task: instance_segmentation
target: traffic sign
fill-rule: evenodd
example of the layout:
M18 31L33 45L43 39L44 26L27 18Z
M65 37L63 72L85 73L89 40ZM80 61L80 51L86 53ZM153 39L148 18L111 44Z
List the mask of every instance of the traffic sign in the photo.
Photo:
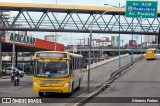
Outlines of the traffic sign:
M135 1L127 0L126 3L126 17L137 18L157 18L157 14L158 2L156 1Z

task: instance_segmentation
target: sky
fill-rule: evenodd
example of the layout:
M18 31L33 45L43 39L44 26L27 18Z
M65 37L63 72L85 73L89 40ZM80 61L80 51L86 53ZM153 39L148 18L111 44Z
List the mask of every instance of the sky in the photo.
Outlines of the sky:
M0 0L0 2L10 2L23 3L27 3L44 4L54 4L71 5L75 5L96 6L104 6L105 3L110 4L116 6L120 5L119 4L119 2L121 6L125 6L126 2L126 0ZM58 32L58 35L62 35L59 38L59 42L66 45L75 45L80 42L76 39L88 38L89 37L89 33L62 33ZM28 33L34 36L39 38L44 39L44 35L51 35L56 33L46 32L30 32ZM111 35L118 35L116 34L93 34L93 38L107 37ZM121 40L123 36L124 44L129 42L128 41L130 38L131 40L131 35L121 35ZM157 1L155 0L144 0L147 1ZM160 0L157 0L159 5L160 5ZM140 43L140 39L138 39L139 41ZM160 7L160 6L158 7L159 9Z

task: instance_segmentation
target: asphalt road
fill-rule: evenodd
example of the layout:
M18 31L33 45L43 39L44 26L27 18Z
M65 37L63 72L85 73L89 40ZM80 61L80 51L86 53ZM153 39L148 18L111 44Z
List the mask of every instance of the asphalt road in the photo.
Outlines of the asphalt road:
M96 96L96 97L100 98L98 97L160 97L160 56L158 56L156 60L150 60L148 61L145 59L142 61L138 63L127 72L116 80L116 81L111 84L110 88L109 88L103 92ZM98 106L96 105L103 106L160 106L160 104L158 103L93 103L95 98L88 102L91 102L84 105L87 106Z
M10 82L10 79L0 79L0 97L38 97L38 94L33 92L32 87L32 80L31 82L32 77L30 76L26 76L22 78L21 77L20 85L18 87L14 87L13 85L14 84ZM92 70L91 71L91 87L93 87L100 83L109 78L110 73L118 69L118 61L114 61L96 68ZM47 98L51 100L51 99L56 102L58 102L59 103L54 103L55 106L60 106L64 104L64 100L69 101L70 101L74 98L69 98L71 97L64 95L60 95L55 94L51 95L48 95L42 98ZM81 85L81 89L79 91L75 91L72 97L76 97L87 91L87 72L84 72L84 77L83 81ZM126 57L125 56L122 60L121 58L122 67L130 62L130 56ZM20 105L27 106L36 106L36 104L0 104L0 106L2 105L7 106L11 105L11 106L15 105L16 106L22 106ZM38 104L38 106L49 106L54 104L49 103L45 103L43 104ZM139 56L134 56L134 59L138 57Z

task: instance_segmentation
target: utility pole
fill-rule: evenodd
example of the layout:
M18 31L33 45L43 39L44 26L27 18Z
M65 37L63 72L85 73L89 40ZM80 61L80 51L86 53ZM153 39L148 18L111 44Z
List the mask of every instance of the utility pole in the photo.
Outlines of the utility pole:
M84 39L84 47L85 45L85 37Z
M92 33L93 23L94 23L101 17L106 13L109 11L107 10L103 12L97 19L93 19L91 23L91 26L89 38L90 38L89 41L89 59L88 72L88 76L87 87L87 91L89 94L90 86L90 72L91 58L91 49L92 43L91 45L92 39Z
M12 52L12 69L16 68L15 67L15 31L11 34L13 34L13 39Z
M0 31L0 77L2 77L2 38L1 40L2 36L2 31Z
M159 30L158 41L158 49L160 49L159 42L160 44L160 28Z

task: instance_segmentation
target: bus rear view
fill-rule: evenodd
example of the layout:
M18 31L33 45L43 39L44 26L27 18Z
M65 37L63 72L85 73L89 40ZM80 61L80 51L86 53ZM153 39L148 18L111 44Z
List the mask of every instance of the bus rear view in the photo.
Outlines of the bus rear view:
M147 49L145 55L147 60L150 59L156 59L156 49Z

